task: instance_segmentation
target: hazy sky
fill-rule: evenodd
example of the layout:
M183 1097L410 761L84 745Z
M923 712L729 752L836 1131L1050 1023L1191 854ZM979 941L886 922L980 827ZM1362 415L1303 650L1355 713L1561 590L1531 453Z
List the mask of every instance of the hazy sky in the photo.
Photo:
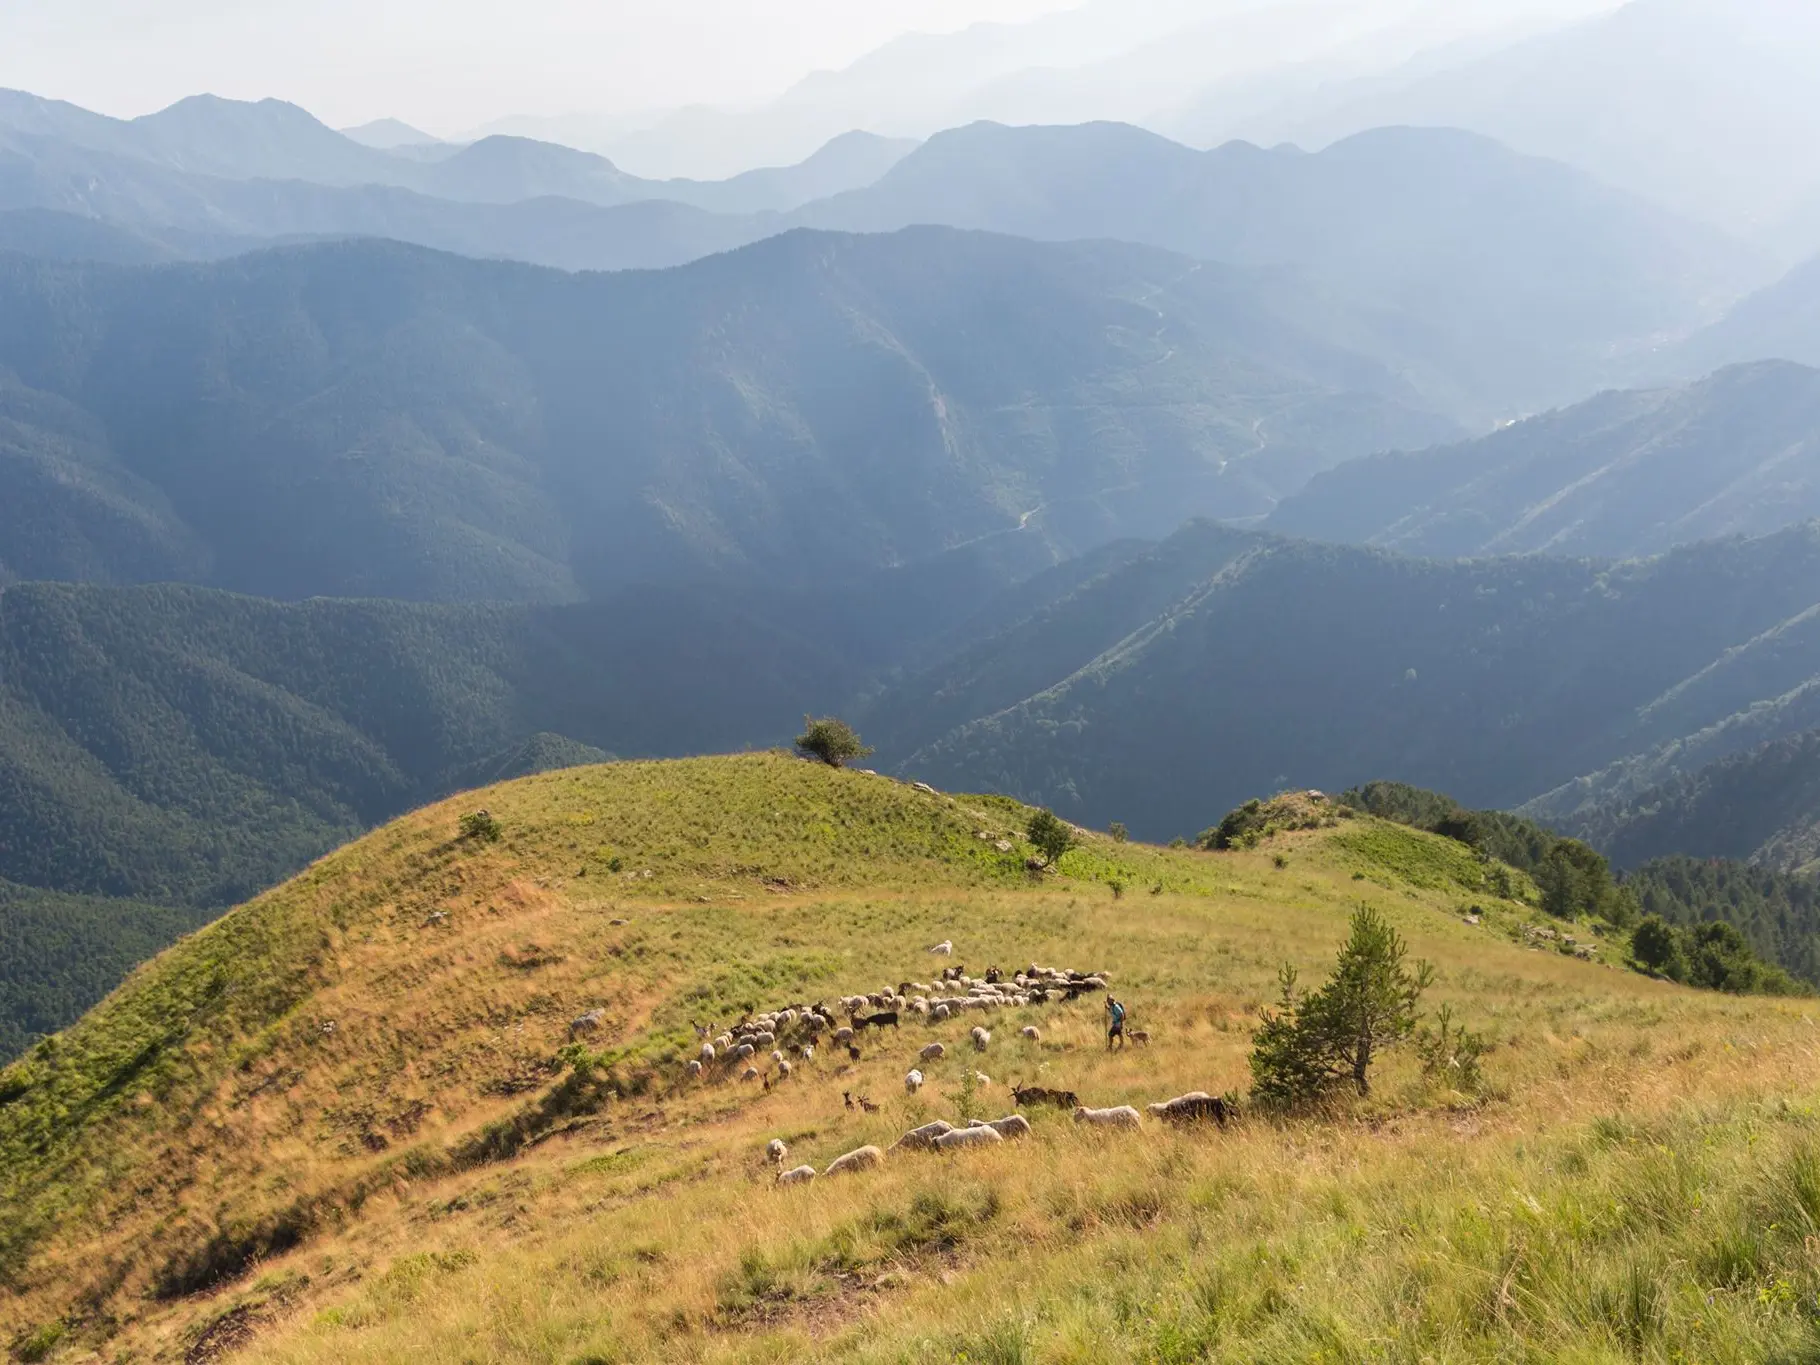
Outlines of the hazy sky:
M438 132L454 132L507 113L601 112L749 99L777 92L811 70L840 66L903 31L948 31L978 20L1015 20L1072 7L1074 0L0 0L0 85L55 97L120 116L139 115L201 90L236 98L275 96L296 101L336 126L394 114Z

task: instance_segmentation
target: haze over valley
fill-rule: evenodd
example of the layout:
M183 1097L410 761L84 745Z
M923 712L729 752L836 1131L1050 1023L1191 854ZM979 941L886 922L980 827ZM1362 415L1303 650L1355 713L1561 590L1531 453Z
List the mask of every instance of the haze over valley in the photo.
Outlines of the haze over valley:
M1820 987L1820 163L1820 19L1796 0L903 0L873 5L448 4L434 12L23 4L1 18L0 225L0 1354L14 1361L811 1361L1807 1359L1817 1350L1812 1045Z

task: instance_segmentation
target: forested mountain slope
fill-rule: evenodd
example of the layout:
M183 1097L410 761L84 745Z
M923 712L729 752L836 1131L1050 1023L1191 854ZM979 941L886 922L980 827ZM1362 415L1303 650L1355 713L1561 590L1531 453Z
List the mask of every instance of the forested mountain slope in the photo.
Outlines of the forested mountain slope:
M1775 668L1761 670L1751 690L1736 652L1820 604L1820 524L1753 541L1704 545L1633 563L1527 558L1450 562L1404 559L1379 552L1265 539L1158 612L1133 610L1118 645L1051 677L1014 704L990 698L1000 709L900 757L906 773L1011 791L1097 825L1117 818L1148 835L1190 834L1253 792L1300 785L1334 790L1381 774L1451 793L1475 807L1506 807L1650 747L1669 714L1687 735L1789 691ZM1782 661L1799 672L1799 652Z
M529 608L319 600L290 605L177 586L122 590L21 584L0 598L0 878L37 887L219 907L251 895L358 832L458 785L510 771L521 745L545 731L606 751L661 755L776 740L810 705L837 701L850 665L774 621L701 594L646 588L575 607Z
M871 239L796 233L676 271L580 277L369 242L290 249L208 265L126 270L0 257L0 561L15 578L182 579L283 598L320 594L433 599L565 600L622 583L733 568L784 579L910 562L1029 520L1064 554L1121 536L1165 534L1186 514L1251 515L1328 463L1390 445L1418 445L1454 432L1383 368L1332 339L1344 327L1292 285L1126 245L1047 245L927 228Z
M1778 871L1820 871L1820 730L1811 730L1736 754L1633 795L1582 809L1562 822L1567 829L1604 850L1620 865L1631 866L1670 855L1750 861Z
M1420 452L1375 455L1322 474L1274 511L1267 525L1286 534L1441 557L1520 553L1629 557L1661 552L1679 544L1732 535L1761 535L1820 515L1820 371L1787 362L1766 361L1732 368L1695 383L1657 390L1608 393L1467 443Z

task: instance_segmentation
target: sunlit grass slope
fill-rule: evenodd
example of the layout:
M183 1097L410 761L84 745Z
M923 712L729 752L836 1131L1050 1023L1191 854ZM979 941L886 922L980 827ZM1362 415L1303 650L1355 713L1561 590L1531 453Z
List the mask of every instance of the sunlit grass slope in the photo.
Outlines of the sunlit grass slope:
M1087 840L1053 877L1026 873L1022 808L995 798L950 797L770 754L551 773L425 810L361 840L150 963L83 1022L0 1075L0 1343L24 1360L585 1361L1820 1360L1820 1033L1813 1004L1699 995L1524 941L1536 912L1487 897L1484 869L1455 844L1363 818L1274 838L1250 853L1206 854ZM813 1165L932 1118L1007 1112L1007 1080L1067 1087L1100 1106L1243 1088L1249 1028L1284 959L1317 976L1361 901L1380 907L1439 972L1432 998L1493 1038L1489 1095L1464 1096L1397 1056L1367 1104L1320 1121L1245 1120L1227 1131L1097 1136L1041 1111L1028 1141L966 1156L892 1154L882 1172L780 1191L762 1149L775 1136ZM1152 1045L1107 1056L1097 1000L993 1015L985 1054L963 1047L975 1017L868 1039L857 1064L832 1047L775 1087L684 1079L694 1022L931 977L943 938L974 973L992 963L1105 969ZM605 1012L585 1085L560 1060L572 1018ZM901 1078L932 1038L952 1049L913 1098ZM484 806L501 827L498 842L457 839L460 815ZM878 1112L846 1109L842 1091L869 1095Z

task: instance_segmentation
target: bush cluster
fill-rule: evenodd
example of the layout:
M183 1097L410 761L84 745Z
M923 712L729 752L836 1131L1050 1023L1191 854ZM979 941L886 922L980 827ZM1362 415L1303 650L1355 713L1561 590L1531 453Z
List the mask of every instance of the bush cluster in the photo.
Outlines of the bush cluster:
M1632 960L1639 969L1683 984L1737 994L1789 995L1805 993L1799 983L1782 968L1763 962L1755 954L1741 931L1729 923L1712 921L1686 927L1673 925L1656 916L1649 916L1636 926L1631 942Z

